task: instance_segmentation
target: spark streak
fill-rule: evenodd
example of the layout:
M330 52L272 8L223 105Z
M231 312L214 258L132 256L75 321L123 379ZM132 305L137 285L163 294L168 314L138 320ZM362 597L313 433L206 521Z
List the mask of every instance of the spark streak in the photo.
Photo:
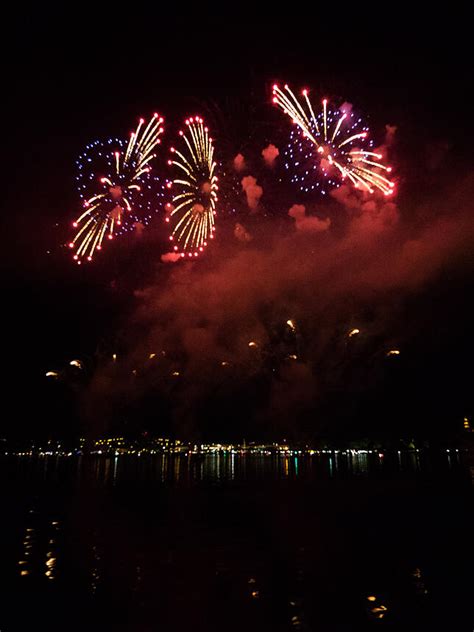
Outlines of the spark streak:
M170 241L174 243L174 250L183 256L197 257L207 245L209 239L213 238L215 229L214 224L214 218L216 214L217 194L218 187L215 173L216 167L213 142L201 117L195 116L186 120L187 131L179 134L183 142L178 150L174 147L170 148L171 156L167 163L177 171L177 175L170 184L173 191L171 211L166 219L171 220L172 230Z

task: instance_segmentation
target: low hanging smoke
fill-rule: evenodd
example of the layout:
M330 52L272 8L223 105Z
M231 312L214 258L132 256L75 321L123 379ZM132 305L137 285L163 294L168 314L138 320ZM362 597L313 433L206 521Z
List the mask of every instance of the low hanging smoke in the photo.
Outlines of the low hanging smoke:
M215 437L277 434L288 437L305 424L313 433L322 427L324 416L316 417L313 411L331 401L330 411L353 406L356 398L379 382L389 349L402 349L402 359L408 339L416 339L433 313L432 307L417 320L403 318L406 303L428 291L446 270L472 270L473 227L471 211L474 179L459 184L452 193L430 201L426 208L403 212L383 196L367 197L344 186L333 192L332 220L307 215L304 205L292 205L284 231L280 219L268 220L264 228L249 241L247 229L233 223L228 237L217 238L203 261L183 262L170 268L158 267L154 281L147 287L136 291L137 309L124 327L125 350L119 364L105 359L91 383L84 410L97 411L109 407L112 415L153 394L162 412L150 422L157 433L169 417L177 434L194 436L208 433ZM257 187L255 177L247 181L247 195ZM249 206L255 208L261 193L250 195ZM358 335L349 336L357 328Z

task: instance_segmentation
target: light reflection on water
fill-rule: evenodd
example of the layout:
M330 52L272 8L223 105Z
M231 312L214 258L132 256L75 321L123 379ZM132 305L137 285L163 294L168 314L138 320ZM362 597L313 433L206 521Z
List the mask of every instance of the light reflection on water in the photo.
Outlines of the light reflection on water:
M57 457L10 459L0 463L0 474L4 481L2 503L4 517L0 532L3 560L1 575L7 588L0 629L28 629L36 619L35 609L55 609L60 627L61 616L68 618L68 629L187 630L316 630L363 629L367 626L424 626L442 621L465 623L469 564L466 553L472 514L469 503L472 493L461 453L432 455L421 453L370 454L334 452L310 456L209 455L204 457L163 455L61 458Z
M200 455L182 455L162 454L137 456L132 455L61 457L56 456L36 457L9 457L9 469L19 477L40 476L45 480L53 480L61 477L65 471L76 471L78 484L84 476L93 476L99 484L114 485L121 479L145 480L188 484L205 481L219 481L302 478L307 479L322 478L379 477L425 473L433 470L450 471L463 467L463 452L440 453L433 464L432 456L415 451L374 454L351 452L328 451L324 454L310 455L240 455L236 453Z

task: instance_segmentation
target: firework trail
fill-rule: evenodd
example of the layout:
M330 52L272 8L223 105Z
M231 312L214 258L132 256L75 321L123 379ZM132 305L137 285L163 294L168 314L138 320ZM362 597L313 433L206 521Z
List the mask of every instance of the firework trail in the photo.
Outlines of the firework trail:
M317 114L306 89L302 91L302 100L298 99L286 84L283 90L274 84L273 89L273 102L296 124L296 130L292 131L290 143L285 153L286 159L286 167L295 171L292 181L298 184L303 191L319 190L323 194L348 180L357 188L372 193L377 189L387 195L392 195L395 184L386 176L392 169L381 162L382 154L373 151L373 142L368 138L369 130L352 112L329 108L327 99L322 100L322 110Z
M88 146L77 162L78 170L77 182L79 195L83 203L84 210L72 225L78 230L69 247L75 251L73 258L80 264L83 259L91 261L96 250L101 250L105 238L111 239L115 236L131 230L138 224L147 224L157 209L160 196L164 198L164 190L159 177L152 173L152 164L156 156L155 151L160 142L160 136L163 132L163 118L155 113L147 124L141 118L135 131L131 133L129 142L118 139L109 139L105 142L95 141Z
M172 203L168 203L166 221L171 223L173 229L169 240L174 243L174 251L184 257L197 257L214 237L217 196L218 190L213 142L202 118L197 116L186 120L186 132L179 131L181 142L178 148L171 147L172 158L167 163L174 168L175 175L172 181L167 184L173 191Z

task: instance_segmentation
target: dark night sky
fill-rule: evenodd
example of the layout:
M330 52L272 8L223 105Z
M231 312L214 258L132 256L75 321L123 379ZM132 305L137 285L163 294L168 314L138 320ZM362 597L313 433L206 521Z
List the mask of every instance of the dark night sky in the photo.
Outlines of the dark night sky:
M222 104L249 94L257 102L269 101L269 86L277 78L355 103L361 111L370 113L372 127L380 129L387 123L398 125L398 170L404 182L399 195L414 205L438 187L441 192L458 174L472 171L471 144L472 61L462 15L433 12L419 20L401 5L391 5L385 15L377 11L370 17L364 4L322 9L313 4L304 12L290 13L300 5L260 9L256 6L233 5L231 11L179 7L154 15L152 9L111 11L112 17L70 9L62 13L39 9L5 20L2 37L2 54L4 174L2 243L6 316L4 364L11 367L15 385L19 374L29 389L43 370L76 354L92 354L99 340L113 327L118 313L128 305L128 296L111 293L107 285L115 266L125 265L112 259L91 272L74 268L58 246L75 209L74 158L91 138L126 133L137 116L157 110L175 121L212 100ZM425 174L426 156L434 147L450 147L442 182ZM460 278L457 299L472 285L472 278Z
M123 14L110 17L86 12L74 15L37 10L13 19L5 27L2 61L5 161L8 175L5 203L11 209L7 219L17 238L28 241L28 227L35 226L35 245L38 231L51 228L48 221L63 220L64 210L75 201L70 187L74 177L73 165L78 152L91 138L127 132L137 116L159 109L171 120L211 100L223 103L226 97L238 99L251 93L257 102L269 98L269 87L276 78L355 102L362 112L369 112L374 127L393 122L403 129L402 142L406 147L411 167L418 167L412 153L425 151L427 145L445 141L456 148L450 155L463 166L470 157L469 113L472 84L471 62L462 19L458 14L433 13L418 20L402 6L390 7L388 13L373 12L353 21L352 12L322 10L296 16L241 5L228 12L201 8L161 12L152 18L130 16L129 23Z

